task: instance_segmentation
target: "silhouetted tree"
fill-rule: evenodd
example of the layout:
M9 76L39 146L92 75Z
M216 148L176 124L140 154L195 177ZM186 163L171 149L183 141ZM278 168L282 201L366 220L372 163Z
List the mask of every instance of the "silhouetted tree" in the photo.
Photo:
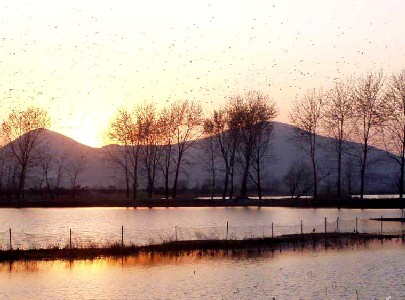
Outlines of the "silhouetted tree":
M309 166L300 160L296 159L298 160L293 161L290 166L286 174L283 179L288 188L290 192L291 198L297 198L297 199L308 192L313 185L306 186L307 180L311 175L309 171Z
M340 199L341 195L342 185L341 181L342 173L342 160L344 152L344 143L349 137L350 132L349 125L353 116L353 112L354 92L352 83L348 80L346 81L341 81L335 84L332 89L328 92L325 103L324 126L327 133L334 138L334 148L337 158L336 162L337 162L337 195Z
M373 73L368 73L367 75L357 80L354 91L354 101L353 105L354 119L354 131L356 138L362 145L361 150L355 150L360 164L360 199L363 199L365 187L365 178L368 154L370 147L370 141L374 139L378 133L382 132L382 126L386 116L384 109L384 97L382 96L383 78L382 73L375 74Z
M257 187L259 198L262 199L262 188L261 184L262 166L263 159L266 155L268 146L271 139L273 128L273 123L271 123L277 115L278 111L275 102L269 99L268 96L256 91L251 91L242 96L237 96L231 99L231 108L230 116L231 128L239 132L240 140L239 148L241 156L241 163L243 171L242 175L241 194L241 198L247 198L247 183L249 175L251 175L252 167L255 173L251 178Z
M317 167L317 156L318 144L317 139L321 126L321 122L324 115L324 96L321 91L311 90L300 100L294 103L290 116L292 122L297 128L292 139L304 152L308 154L311 162L313 181L313 197L317 198L317 186L318 180Z
M214 111L212 116L206 120L207 124L204 128L205 134L211 138L213 145L217 150L218 153L221 158L224 168L224 179L222 199L225 199L228 193L228 188L230 184L229 198L233 199L233 183L235 164L236 151L238 143L238 132L237 128L231 128L230 115L230 102L226 107Z
M54 161L54 155L48 150L46 150L41 157L39 162L39 166L41 171L41 178L40 183L41 195L43 198L42 187L44 183L46 188L48 192L51 199L53 198L52 191L51 191L49 174L52 166L52 164Z
M66 165L66 169L67 173L69 176L71 189L72 193L72 197L75 198L76 194L77 182L80 175L82 174L86 167L86 162L87 158L86 157L83 153L77 152L71 157L68 157L68 159Z
M140 126L141 154L142 161L147 174L147 194L148 198L151 198L153 194L155 181L157 176L157 170L162 154L162 148L161 142L162 132L161 127L162 123L158 116L155 106L150 103L149 104L145 104L139 112L138 119Z
M36 107L30 107L25 110L14 110L9 114L7 119L2 124L2 130L5 140L8 144L12 155L16 164L18 165L19 176L17 197L23 199L27 172L29 168L37 164L38 160L42 153L41 147L44 145L44 140L41 135L44 129L50 126L50 120L46 111Z
M111 141L118 144L123 149L113 146L107 147L108 154L112 163L113 163L120 167L124 171L127 189L127 196L129 189L129 177L132 177L133 194L133 198L137 200L138 178L138 169L140 145L140 125L138 121L138 116L142 110L141 106L137 106L132 113L124 109L119 109L114 119L110 124L108 132L108 136Z
M398 163L399 169L399 195L400 199L403 199L404 187L405 154L405 69L397 74L392 75L387 85L384 96L385 108L387 117L384 126L384 143L388 154L394 161Z
M170 189L170 176L172 172L172 166L174 151L174 134L176 127L175 111L173 107L169 106L164 108L160 114L159 119L159 124L161 135L162 151L162 155L161 159L158 163L164 177L164 181L165 199L169 199Z
M212 120L208 118L204 120L203 130L206 137L202 142L202 161L204 165L210 174L211 176L211 199L215 198L214 197L215 189L216 185L217 163L218 158L216 145L215 142L215 137L212 135L214 131L214 124Z
M177 195L177 187L181 164L183 163L185 153L195 142L202 134L201 126L203 121L202 116L202 109L200 105L195 102L189 101L184 101L176 102L171 105L171 109L174 120L174 134L173 134L176 150L173 159L175 166L175 171L172 192L172 198L175 199Z

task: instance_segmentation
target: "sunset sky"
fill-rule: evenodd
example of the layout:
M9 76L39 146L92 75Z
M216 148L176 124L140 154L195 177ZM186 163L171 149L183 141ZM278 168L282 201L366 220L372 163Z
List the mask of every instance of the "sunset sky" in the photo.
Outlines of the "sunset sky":
M53 123L51 129L91 146L100 146L103 142L102 135L117 107L130 107L145 100L153 101L161 105L179 99L189 99L201 102L206 112L225 103L227 97L249 90L260 90L276 100L280 109L279 121L288 121L288 111L293 100L310 88L319 87L328 88L335 80L371 70L382 71L388 75L405 67L405 39L404 30L405 0L344 0L294 1L290 0L236 1L190 1L76 0L62 1L40 0L2 0L0 4L0 117L4 118L12 107L40 106L48 109Z

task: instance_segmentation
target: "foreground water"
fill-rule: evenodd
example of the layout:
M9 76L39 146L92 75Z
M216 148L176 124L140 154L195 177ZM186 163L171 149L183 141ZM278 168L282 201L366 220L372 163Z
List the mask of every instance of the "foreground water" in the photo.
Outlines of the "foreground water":
M402 240L382 243L377 242L364 247L339 250L291 250L280 252L269 252L259 256L251 255L203 255L191 254L183 256L141 256L122 259L99 259L91 261L50 261L7 263L0 264L0 299L180 299L273 299L349 299L405 299L405 248Z
M143 244L166 241L172 239L192 239L225 238L228 231L228 238L246 238L268 236L289 233L299 233L301 229L301 219L303 232L323 232L325 228L325 216L327 220L327 231L353 231L356 227L356 218L358 218L357 226L359 232L379 232L382 225L378 222L368 220L372 217L400 217L401 210L317 209L238 207L222 208L208 208L155 208L151 209L115 208L45 208L0 209L0 249L7 249L9 245L9 229L12 229L12 242L13 248L23 248L44 247L52 245L63 247L69 243L69 233L72 232L72 243L76 246L83 246L91 244L103 244L121 242L121 226L124 226L124 243ZM403 232L405 227L402 223L383 223L383 232ZM227 221L229 225L227 230L226 225Z

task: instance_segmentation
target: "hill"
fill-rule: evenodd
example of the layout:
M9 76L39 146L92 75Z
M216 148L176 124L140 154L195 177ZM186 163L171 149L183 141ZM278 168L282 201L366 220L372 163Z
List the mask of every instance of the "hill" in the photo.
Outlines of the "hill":
M118 187L124 187L124 180L120 171L114 168L112 164L108 161L106 147L98 148L89 147L63 135L49 130L44 130L42 137L48 151L57 159L64 157L67 161L79 156L85 156L85 168L78 178L77 184L93 188L113 186ZM305 163L310 161L299 147L289 140L296 128L289 124L274 122L274 134L271 144L271 150L265 163L263 171L264 177L264 187L268 192L276 194L288 194L288 188L285 184L283 178L291 166L299 161ZM398 168L383 150L372 147L370 151L369 164L366 178L367 182L366 192L370 193L395 191L396 187L394 178ZM201 187L210 182L210 174L202 162L205 154L203 146L207 139L200 139L195 142L194 147L190 149L186 156L187 163L183 165L180 180L183 186L190 188ZM320 167L320 173L323 178L320 185L324 192L333 190L336 176L335 171L336 162L333 153L333 139L318 135L319 149L317 157ZM348 176L352 175L351 182L354 190L357 189L358 170L356 156L346 155L344 163L347 167L351 162L352 170L350 174L346 171L343 184L348 188ZM361 145L351 142L344 142L348 149L360 149ZM222 179L221 170L221 165L219 162L217 178L218 186L220 188ZM141 183L141 187L146 185L145 175L141 170L139 176ZM69 186L68 174L63 175L62 185ZM54 166L50 171L50 177L53 181L56 176L56 171ZM30 171L31 178L35 177L39 171ZM235 188L238 192L238 177L235 181ZM31 187L35 185L35 180L28 183ZM157 187L161 184L158 180Z

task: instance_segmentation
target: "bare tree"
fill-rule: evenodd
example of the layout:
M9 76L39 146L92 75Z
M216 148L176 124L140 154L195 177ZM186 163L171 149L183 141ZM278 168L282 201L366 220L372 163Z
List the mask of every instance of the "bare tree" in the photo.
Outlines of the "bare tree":
M363 77L358 79L354 91L354 120L356 140L360 142L362 145L361 149L356 151L356 153L360 163L360 199L363 199L365 188L365 177L367 165L367 160L370 147L370 143L382 130L383 121L386 117L384 110L384 97L382 96L383 76L381 72L376 74L370 73Z
M295 198L297 199L308 192L312 186L308 185L305 185L307 178L312 175L308 172L308 165L302 162L302 160L295 160L290 166L287 173L284 177L284 182L288 187L290 192L291 198Z
M386 119L384 129L384 141L385 147L390 158L392 158L398 165L400 170L399 173L399 195L400 199L403 199L404 187L405 154L405 69L397 74L392 75L389 81L384 95L385 107L385 111L388 118Z
M242 96L234 97L231 101L232 110L231 111L231 128L237 128L239 132L240 142L241 165L243 170L241 188L241 198L247 198L247 181L249 176L257 186L259 198L262 199L262 187L261 183L262 179L262 166L263 160L267 154L268 146L272 136L273 126L272 122L277 115L278 111L275 102L269 99L268 96L256 91L251 91ZM256 176L250 176L252 173L252 168Z
M67 174L69 175L71 189L72 193L72 197L75 198L76 195L77 183L79 176L82 174L86 167L86 157L87 156L82 153L76 152L73 156L68 158L66 165Z
M159 165L162 154L161 136L163 131L161 128L163 121L158 118L157 112L155 106L150 103L144 105L142 110L139 112L138 119L140 126L141 154L142 161L147 174L147 194L148 198L152 198L155 183L157 175L157 169Z
M45 151L41 157L39 162L39 166L42 174L41 179L40 186L41 192L41 196L43 196L42 193L42 185L45 184L46 189L48 192L51 199L53 198L52 192L50 186L50 180L49 175L52 164L54 161L54 155L49 152L51 151Z
M337 82L327 95L325 106L324 123L324 127L327 133L334 138L334 148L337 158L336 163L337 161L337 196L341 198L342 182L341 178L342 176L342 160L344 152L344 143L350 136L349 124L353 116L353 86L351 80Z
M233 184L235 160L239 134L236 128L231 128L230 116L231 108L229 102L227 107L214 111L212 117L207 119L204 128L205 134L210 137L220 157L224 167L224 178L222 198L223 199L227 198L229 184L231 187L229 193L229 198L233 199Z
M306 152L309 156L311 163L313 179L313 197L317 198L317 186L318 180L317 167L317 157L318 143L317 139L320 129L322 119L324 115L324 97L323 92L314 90L308 91L306 95L300 100L294 103L290 116L292 122L297 128L294 133L292 140Z
M65 172L66 168L66 157L64 154L57 159L55 159L56 175L55 189L56 195L56 199L59 199L60 190L60 186L62 182L63 176Z
M217 162L218 158L216 145L215 142L215 137L211 135L214 131L214 122L210 119L205 119L204 121L203 130L206 137L202 142L202 162L205 167L211 175L211 199L215 198L214 197L216 184L217 166Z
M5 138L9 146L15 161L18 165L19 171L18 198L24 199L24 191L26 180L27 170L36 164L41 153L41 148L44 144L42 133L45 128L49 127L50 120L46 111L42 109L34 107L30 107L25 110L13 110L2 124L2 130Z
M202 110L201 106L195 102L190 101L186 101L176 102L172 104L171 108L174 119L174 138L176 150L173 160L175 165L175 174L172 191L172 198L175 199L177 195L177 187L181 164L183 163L185 152L194 144L196 139L200 137L202 133L201 126L203 121L202 118Z
M174 135L176 128L176 124L175 111L172 106L168 107L165 107L160 114L159 119L159 125L161 134L162 152L162 158L158 163L163 174L164 180L165 199L169 199L170 189L170 176L172 172L172 166L174 151Z
M140 145L140 125L138 121L138 117L142 110L141 105L134 108L133 114L124 109L118 110L117 114L113 121L110 124L108 134L111 141L125 148L121 153L123 157L116 156L117 152L109 151L110 158L112 158L112 162L115 163L124 170L128 188L129 184L128 174L131 178L132 176L133 194L134 201L137 199L138 179L138 169Z

